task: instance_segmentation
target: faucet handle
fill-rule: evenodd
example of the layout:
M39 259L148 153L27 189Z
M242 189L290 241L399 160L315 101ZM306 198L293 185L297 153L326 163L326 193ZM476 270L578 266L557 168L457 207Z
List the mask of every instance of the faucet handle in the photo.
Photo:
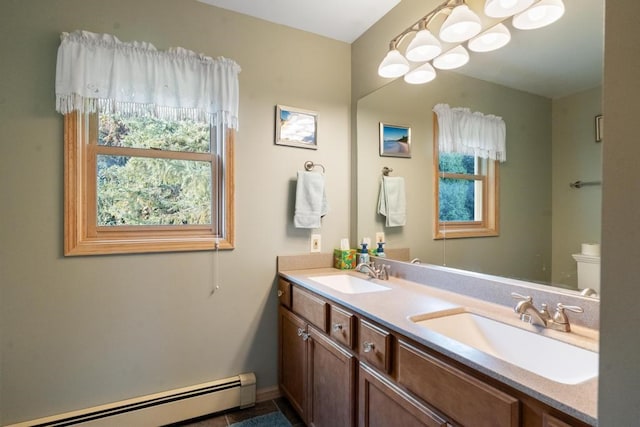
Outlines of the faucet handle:
M573 312L580 313L584 312L583 308L578 306L569 305L561 304L563 303L558 303L557 305L557 309L560 310L565 310L565 309Z
M566 314L563 310L568 310L576 313L580 313L584 312L583 308L577 306L569 305L565 305L558 302L556 310L553 317L553 321L558 324L564 325L568 325L569 321Z
M514 292L512 292L511 295L513 298L526 301L528 302L532 302L533 298L531 296L527 296Z

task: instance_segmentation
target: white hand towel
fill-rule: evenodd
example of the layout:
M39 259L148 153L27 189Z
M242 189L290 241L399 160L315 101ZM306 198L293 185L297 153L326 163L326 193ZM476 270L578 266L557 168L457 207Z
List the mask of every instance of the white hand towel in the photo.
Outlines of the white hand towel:
M297 228L320 228L321 224L321 217L325 215L328 211L328 205L326 197L324 175L318 172L298 171L297 176L296 195L294 219L294 226Z
M386 227L404 226L406 223L406 207L405 182L403 177L394 177L384 176L381 181L380 192L378 203L378 212L386 217Z

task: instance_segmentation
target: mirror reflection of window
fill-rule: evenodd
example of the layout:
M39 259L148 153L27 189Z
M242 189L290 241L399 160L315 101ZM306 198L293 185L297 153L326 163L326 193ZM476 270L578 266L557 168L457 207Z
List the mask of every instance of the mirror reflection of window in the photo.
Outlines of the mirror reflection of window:
M498 196L499 168L498 161L462 153L444 151L438 144L438 117L434 113L434 164L438 166L434 168L434 204L435 208L434 221L434 239L499 236L498 221Z
M445 153L439 152L439 221L444 222L472 222L483 221L483 204L485 180L485 176L481 174L483 160L474 156L455 153Z

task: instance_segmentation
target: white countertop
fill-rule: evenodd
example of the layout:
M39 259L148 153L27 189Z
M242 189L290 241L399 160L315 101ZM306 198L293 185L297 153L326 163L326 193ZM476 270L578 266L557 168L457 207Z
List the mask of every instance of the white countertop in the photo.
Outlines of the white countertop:
M354 294L342 293L313 280L309 277L331 274L348 274L363 278L367 275L350 270L340 270L332 268L314 268L310 269L281 271L280 275L295 283L375 321L389 329L416 341L557 409L592 425L597 425L597 378L575 385L558 383L460 343L418 325L408 318L412 316L462 308L490 318L576 345L594 351L598 350L598 331L573 325L572 332L568 333L546 329L540 330L534 326L521 322L513 310L507 307L425 285L393 277L387 281L375 280L375 282L391 288L389 291ZM547 358L553 363L552 355L540 354L540 358ZM533 348L522 351L537 351Z

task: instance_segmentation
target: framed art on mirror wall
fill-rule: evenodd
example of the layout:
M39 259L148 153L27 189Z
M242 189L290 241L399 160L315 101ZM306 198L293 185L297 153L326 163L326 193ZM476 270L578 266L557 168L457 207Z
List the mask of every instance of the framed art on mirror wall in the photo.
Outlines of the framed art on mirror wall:
M380 148L380 156L411 158L411 128L408 126L388 124L380 122L380 136L379 140Z

